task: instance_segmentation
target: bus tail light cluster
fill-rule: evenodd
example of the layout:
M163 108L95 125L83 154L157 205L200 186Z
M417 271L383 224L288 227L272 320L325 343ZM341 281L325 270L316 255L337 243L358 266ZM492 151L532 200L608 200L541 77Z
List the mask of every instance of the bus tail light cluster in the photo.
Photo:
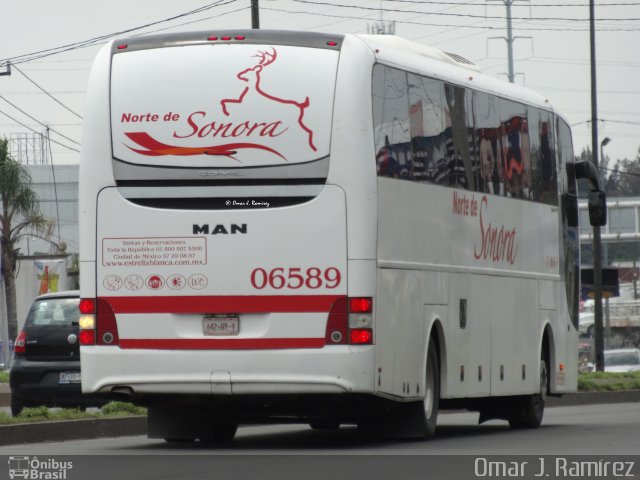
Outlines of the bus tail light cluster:
M369 297L345 297L336 301L332 307L328 317L325 340L325 345L342 345L346 344L355 345L368 345L373 344L373 300Z
M111 345L115 346L119 345L119 339L116 318L111 306L105 301L101 299L94 299L84 298L80 300L80 332L79 337L81 345Z

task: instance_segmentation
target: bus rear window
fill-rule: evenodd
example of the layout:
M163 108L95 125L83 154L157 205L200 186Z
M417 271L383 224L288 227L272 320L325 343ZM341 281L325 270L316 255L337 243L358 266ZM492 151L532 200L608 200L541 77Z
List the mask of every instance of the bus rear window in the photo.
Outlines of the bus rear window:
M113 55L111 77L111 111L112 145L114 161L137 167L196 168L232 170L265 167L284 167L309 163L328 157L335 82L339 51L280 45L229 44L201 45L143 49Z

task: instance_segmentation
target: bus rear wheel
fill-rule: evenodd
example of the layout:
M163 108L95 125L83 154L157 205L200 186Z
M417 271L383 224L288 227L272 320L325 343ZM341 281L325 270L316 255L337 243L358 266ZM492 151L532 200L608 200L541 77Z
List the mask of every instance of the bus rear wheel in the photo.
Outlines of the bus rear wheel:
M548 392L549 378L547 360L543 357L540 361L540 389L539 393L525 397L517 407L509 421L510 427L516 429L535 428L539 427L542 421Z
M231 442L234 438L236 434L238 426L235 422L230 424L215 424L210 427L211 428L207 433L207 435L200 439L200 443L213 444L226 443Z
M438 356L434 341L430 338L428 349L425 384L425 396L422 402L425 427L424 439L429 439L434 435L436 428L439 405L440 387L440 376Z
M235 436L239 423L233 419L226 419L210 416L209 410L201 408L191 408L179 406L168 406L149 405L147 418L148 424L148 438L161 438L170 443L189 443L198 439L203 443L223 443L232 441Z
M431 439L435 432L439 407L440 387L440 375L438 353L434 341L430 339L428 349L425 376L424 396L422 400L403 403L397 403L391 407L389 411L366 417L358 423L358 429L365 437L382 438L399 438L419 440Z

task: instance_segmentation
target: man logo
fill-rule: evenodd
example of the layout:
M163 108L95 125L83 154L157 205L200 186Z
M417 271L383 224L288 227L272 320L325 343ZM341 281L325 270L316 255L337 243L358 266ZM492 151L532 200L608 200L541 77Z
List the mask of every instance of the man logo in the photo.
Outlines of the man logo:
M239 234L247 234L247 224L232 224L228 225L218 224L211 226L208 224L197 225L199 224L193 224L193 228L192 233L195 235L201 234L208 235L217 235L221 234L223 235L232 234L230 235Z

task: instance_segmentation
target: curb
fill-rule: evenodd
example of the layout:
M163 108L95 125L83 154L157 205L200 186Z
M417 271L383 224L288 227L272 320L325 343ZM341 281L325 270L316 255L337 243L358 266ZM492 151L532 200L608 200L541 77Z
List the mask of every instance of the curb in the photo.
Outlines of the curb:
M119 418L40 422L25 424L0 426L0 446L83 439L147 435L147 416L132 416ZM621 403L631 403L640 402L640 390L618 392L582 392L564 395L562 398L548 397L547 407L557 407L596 404ZM10 402L10 395L0 393L0 400Z
M63 421L39 422L27 424L9 425L0 426L0 446L58 441L128 436L146 435L147 429L147 416L126 417L103 419L94 419Z
M626 403L631 403L640 402L640 390L631 390L627 391L605 392L581 392L566 394L562 397L548 397L546 406L549 407L575 406L593 404Z

